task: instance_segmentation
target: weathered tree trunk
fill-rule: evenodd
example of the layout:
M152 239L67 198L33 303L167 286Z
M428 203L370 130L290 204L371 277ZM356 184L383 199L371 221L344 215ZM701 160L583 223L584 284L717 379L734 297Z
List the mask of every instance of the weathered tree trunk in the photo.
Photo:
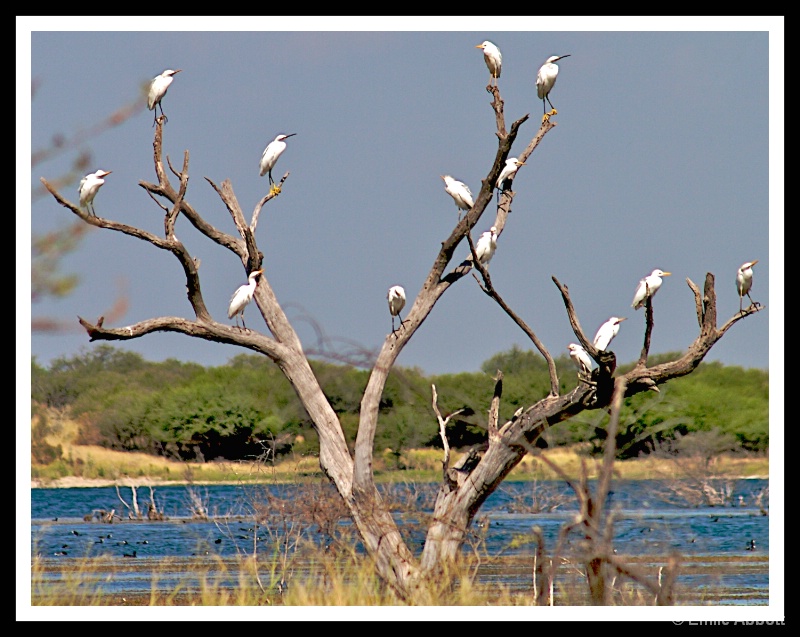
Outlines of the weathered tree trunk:
M589 587L590 597L593 605L607 605L609 601L608 590L606 584L607 577L605 571L606 564L602 558L596 557L589 561L587 565L587 578Z

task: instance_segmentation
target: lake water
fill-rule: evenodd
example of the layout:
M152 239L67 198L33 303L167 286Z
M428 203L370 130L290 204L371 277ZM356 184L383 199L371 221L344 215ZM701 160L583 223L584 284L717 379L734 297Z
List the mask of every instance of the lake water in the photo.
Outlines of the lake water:
M59 560L100 556L123 559L187 558L200 555L231 557L252 554L255 541L267 547L279 538L286 518L274 510L300 499L315 497L302 485L155 486L153 493L158 510L167 518L163 521L131 520L114 487L53 489L41 488L31 490L31 555L39 555L47 565ZM675 481L615 481L607 505L614 516L613 545L618 554L638 558L663 559L674 551L696 563L720 558L744 561L755 556L769 558L768 480L726 480L714 485L715 494L724 494L714 507L686 495L692 492L676 488ZM560 529L573 518L577 506L570 487L561 481L507 482L488 498L473 524L475 535L489 555L532 555L535 548L530 536L532 527L539 526L548 554L554 549ZM412 507L410 512L397 511L399 525L413 551L420 551L425 534L414 522L432 509L437 484L387 486L387 496ZM744 572L721 584L744 592L738 602L735 594L727 603L768 604L768 570ZM333 531L307 527L303 535L314 542L330 542L330 534L348 530L349 522L340 520ZM113 510L123 517L110 523L83 520L97 510ZM107 586L136 587L150 591L150 580L145 576L134 582L109 582ZM137 491L140 510L150 501L150 490L141 486ZM713 584L689 573L682 575L685 583L701 586ZM192 510L200 502L210 519L193 519ZM120 488L119 495L132 506L131 488ZM569 535L565 555L582 537ZM263 507L273 497L272 510ZM504 583L513 584L510 572Z

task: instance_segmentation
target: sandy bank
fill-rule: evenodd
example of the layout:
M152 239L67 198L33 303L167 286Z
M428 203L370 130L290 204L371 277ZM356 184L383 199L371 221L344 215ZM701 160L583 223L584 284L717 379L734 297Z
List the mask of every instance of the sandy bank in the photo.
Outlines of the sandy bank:
M177 481L166 481L146 477L136 478L125 478L117 481L108 479L96 478L87 478L71 476L65 477L53 480L43 480L31 479L31 488L60 488L83 487L104 487L117 485L121 487L130 487L175 485L186 484L185 482Z

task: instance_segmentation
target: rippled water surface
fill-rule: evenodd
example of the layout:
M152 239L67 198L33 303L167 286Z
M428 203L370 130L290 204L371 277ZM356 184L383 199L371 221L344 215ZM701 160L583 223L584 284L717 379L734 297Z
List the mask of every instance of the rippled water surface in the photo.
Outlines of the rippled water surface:
M131 488L101 488L31 489L31 553L42 557L46 565L58 560L100 556L146 564L149 560L210 555L225 558L252 554L255 545L269 547L279 538L283 521L278 511L264 517L265 493L286 500L309 497L303 486L155 486L153 493L158 510L166 516L164 521L130 520L119 495L132 507ZM607 503L614 516L613 546L618 553L632 558L658 560L676 551L696 564L719 559L747 562L755 558L769 560L768 480L741 480L720 482L718 492L726 494L720 506L694 505L681 500L672 483L653 481L617 481ZM571 489L561 481L507 483L488 498L472 525L475 536L481 538L489 555L532 555L535 547L530 534L534 525L540 529L547 551L552 551L562 527L573 518L577 507ZM413 551L420 550L425 536L414 523L419 513L431 512L437 485L390 486L386 496L411 506L412 515L398 507L397 520ZM746 592L738 602L734 591L726 603L768 604L768 569L743 569L723 585ZM110 586L151 589L147 569L136 568L124 577L117 577ZM529 585L530 571L527 567L518 576L510 569L485 575L513 586L517 576ZM110 523L84 520L98 510L114 511L121 516ZM703 570L683 570L684 582L703 587ZM192 502L205 506L209 520L192 519ZM145 512L151 490L141 487L137 491L139 508ZM327 541L325 534L308 528L307 538ZM579 534L570 534L564 552L581 539Z

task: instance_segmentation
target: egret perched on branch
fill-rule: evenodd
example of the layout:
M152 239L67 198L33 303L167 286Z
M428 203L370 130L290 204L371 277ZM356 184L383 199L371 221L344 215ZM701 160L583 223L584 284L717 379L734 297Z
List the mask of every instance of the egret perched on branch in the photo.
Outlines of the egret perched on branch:
M457 207L459 219L461 215L461 210L469 211L473 206L474 202L472 194L468 186L464 183L455 179L449 175L444 175L440 177L444 180L446 192L453 198Z
M600 326L594 338L593 345L599 350L606 350L610 343L619 331L620 323L627 319L623 317L616 317L612 316L604 323Z
M161 102L167 91L174 79L174 75L182 71L180 69L174 70L170 69L166 69L159 75L154 78L151 83L148 94L148 109L154 111L154 126L156 122L157 106L161 108L161 114L167 119L164 114Z
M563 58L571 56L570 54L559 56L550 56L543 65L539 68L536 81L537 93L538 98L542 100L544 113L543 118L543 122L549 119L550 115L556 115L557 111L553 106L548 96L555 85L558 74L560 68L554 63ZM546 111L545 99L550 104L552 111L548 114Z
M242 326L247 329L243 317L245 309L252 299L256 288L257 283L256 278L264 271L260 269L251 272L248 278L248 283L241 286L232 295L228 310L228 319L241 316L242 322ZM237 327L238 327L238 320L235 319Z
M280 134L276 136L274 140L267 145L262 155L259 166L259 175L262 176L268 174L270 184L272 192L276 194L280 192L280 188L275 185L271 172L275 165L278 159L288 146L284 140L297 134L292 134Z
M479 261L482 265L487 266L492 258L497 246L497 228L493 225L489 231L482 233L475 246L475 251Z
M483 49L484 60L491 74L490 84L494 83L496 86L497 80L501 74L502 55L498 47L488 40L476 46L476 48Z
M568 346L569 354L579 371L579 376L581 372L587 375L591 376L592 365L592 361L586 350L581 345L574 343L570 343Z
M742 310L742 303L744 295L747 295L751 302L751 305L755 303L750 295L750 291L752 287L753 272L752 267L759 262L757 260L743 263L738 270L736 280L737 291L740 299L740 313Z
M500 174L496 182L497 189L502 190L504 182L513 180L520 166L525 165L525 163L513 157L506 159L505 165Z
M401 328L404 322L404 320L399 315L405 304L406 300L405 292L403 286L395 285L389 288L387 295L389 310L392 317L392 332L395 333L394 321L394 317L397 316L401 319Z
M99 189L105 182L104 177L112 173L112 171L97 170L96 172L88 174L81 179L78 191L79 193L79 202L81 207L85 207L92 215L96 216L93 203L95 197Z
M663 271L659 269L654 269L650 274L640 280L633 299L632 307L637 310L643 307L647 298L652 298L658 290L662 284L662 277L671 275L671 273Z

